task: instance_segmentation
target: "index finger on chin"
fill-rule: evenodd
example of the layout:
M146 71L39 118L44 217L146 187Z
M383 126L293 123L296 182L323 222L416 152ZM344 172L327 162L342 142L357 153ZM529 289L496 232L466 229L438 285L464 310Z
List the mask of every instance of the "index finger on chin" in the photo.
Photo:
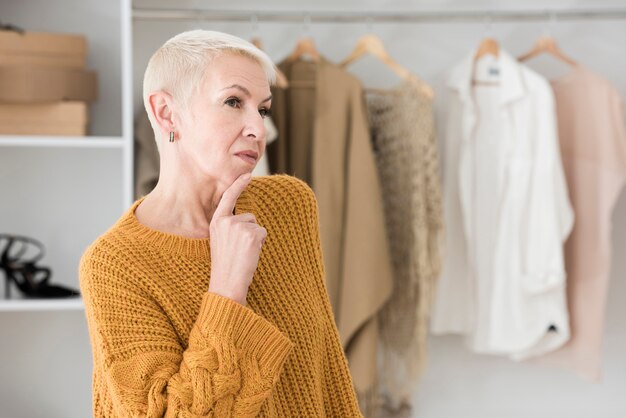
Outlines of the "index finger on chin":
M251 173L245 173L238 177L226 190L223 194L213 216L218 217L231 216L238 198L246 187L251 179Z

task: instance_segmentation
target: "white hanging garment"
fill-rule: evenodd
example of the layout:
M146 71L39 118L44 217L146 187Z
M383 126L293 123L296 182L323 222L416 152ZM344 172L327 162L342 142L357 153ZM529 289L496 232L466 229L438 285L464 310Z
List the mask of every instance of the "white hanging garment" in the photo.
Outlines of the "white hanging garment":
M518 62L502 49L497 57L487 55L474 62L475 50L453 70L448 82L451 95L448 105L448 120L445 138L444 204L447 253L437 291L431 325L433 334L457 333L466 335L469 348L476 352L505 355L515 359L522 359L552 351L564 344L570 336L565 292L565 272L563 258L563 244L572 228L573 216L559 153L553 93L547 80Z

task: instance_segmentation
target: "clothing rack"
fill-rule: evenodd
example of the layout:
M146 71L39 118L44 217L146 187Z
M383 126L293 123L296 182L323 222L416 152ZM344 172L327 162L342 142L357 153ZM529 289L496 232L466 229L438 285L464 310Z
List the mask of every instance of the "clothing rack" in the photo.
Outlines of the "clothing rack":
M511 10L443 11L433 11L381 12L357 12L323 11L306 12L290 11L250 11L168 8L133 8L133 19L148 21L217 21L241 22L310 23L435 23L480 22L484 23L505 22L596 20L626 19L626 8L578 9Z

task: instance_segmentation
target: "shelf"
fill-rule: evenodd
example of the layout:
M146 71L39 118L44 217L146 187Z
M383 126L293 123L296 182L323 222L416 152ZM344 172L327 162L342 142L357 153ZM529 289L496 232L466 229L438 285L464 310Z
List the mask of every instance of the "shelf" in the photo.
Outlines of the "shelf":
M0 300L0 312L23 312L46 311L77 311L85 309L81 298L74 298L70 299L56 299L52 300L48 299L26 299Z
M124 142L121 137L81 136L74 137L60 136L17 136L0 135L0 146L23 147L62 147L85 148L123 148Z

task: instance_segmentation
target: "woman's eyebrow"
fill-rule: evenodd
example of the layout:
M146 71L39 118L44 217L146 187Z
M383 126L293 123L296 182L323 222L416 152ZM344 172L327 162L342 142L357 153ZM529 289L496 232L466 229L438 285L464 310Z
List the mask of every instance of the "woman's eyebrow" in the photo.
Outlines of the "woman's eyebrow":
M221 89L221 91L233 88L235 88L243 92L247 97L251 97L251 94L249 90L243 86L242 86L238 84L234 84ZM272 94L265 99L260 103L262 103L269 102L272 98Z
M222 91L225 90L233 88L236 88L241 91L247 96L250 97L251 95L250 91L246 88L242 86L237 84L233 84L222 89Z

